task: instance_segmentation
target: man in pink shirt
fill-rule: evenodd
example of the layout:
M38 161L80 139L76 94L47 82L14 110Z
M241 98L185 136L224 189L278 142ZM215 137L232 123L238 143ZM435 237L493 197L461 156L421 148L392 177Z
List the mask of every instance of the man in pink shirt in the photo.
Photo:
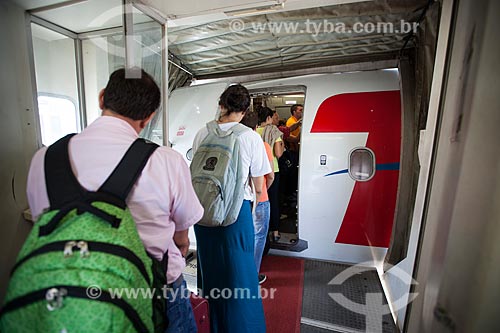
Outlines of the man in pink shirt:
M139 235L147 251L160 261L168 250L168 268L167 272L168 294L167 316L170 322L167 332L196 332L196 326L182 272L185 266L184 258L189 248L188 228L200 220L204 212L193 189L189 170L181 155L167 147L159 147L151 156L130 193L127 199L127 205L136 223ZM99 106L103 110L102 115L79 134L73 137L69 144L69 155L73 171L79 182L86 190L96 191L112 172L129 147L152 118L160 103L160 91L152 77L142 70L141 79L127 79L123 68L111 74L108 84L99 94ZM44 159L47 147L38 150L32 160L28 177L27 194L29 203L33 216L37 217L50 207L46 188L44 172Z

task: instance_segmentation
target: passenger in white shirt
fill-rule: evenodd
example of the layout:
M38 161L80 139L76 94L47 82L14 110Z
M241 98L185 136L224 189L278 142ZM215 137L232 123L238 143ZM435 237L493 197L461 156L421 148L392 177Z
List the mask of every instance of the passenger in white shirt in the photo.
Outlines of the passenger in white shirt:
M198 264L201 275L201 288L204 296L209 297L210 311L211 332L220 333L244 332L253 333L265 332L266 328L262 302L259 293L257 271L254 259L254 229L250 202L253 198L252 191L243 178L240 186L245 186L245 193L243 203L237 220L232 225L221 227L207 227L199 225L195 225L198 255ZM239 135L239 154L246 174L253 179L258 198L262 190L264 176L272 171L262 139L257 133L249 129ZM240 85L234 85L227 88L220 97L219 104L221 108L221 114L218 123L221 130L226 131L240 122L247 111L250 104L250 97L247 89ZM196 135L193 145L194 154L201 143L208 134L208 130L205 126ZM226 295L230 297L217 297Z
M181 276L185 265L184 257L189 247L188 229L202 218L203 210L192 187L189 170L181 155L167 147L159 147L151 156L130 193L127 199L127 205L136 223L139 235L149 253L160 261L168 249L168 259L167 282L169 286L184 290L184 296L188 296L185 282ZM140 79L126 79L125 70L121 69L111 74L108 84L99 94L99 105L103 111L101 116L80 133L72 138L69 144L69 153L73 171L79 182L86 190L96 191L112 172L129 147L137 138L142 129L149 123L160 103L160 91L152 77L143 71ZM38 217L49 205L44 173L44 158L47 148L43 147L37 152L32 160L28 177L27 190L29 204L34 217ZM170 323L167 332L172 332L180 327L183 332L197 332L189 298L180 296L180 292L175 299L168 298L167 315Z

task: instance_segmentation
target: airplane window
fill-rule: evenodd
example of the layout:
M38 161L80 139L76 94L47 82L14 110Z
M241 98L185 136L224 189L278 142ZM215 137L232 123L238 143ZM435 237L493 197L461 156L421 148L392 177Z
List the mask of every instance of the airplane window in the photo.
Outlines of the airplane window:
M368 181L374 176L375 172L375 156L373 152L369 149L365 147L360 147L362 148L357 148L351 151L349 155L349 173L350 177L356 181Z
M42 141L43 145L47 146L50 145L66 134L78 132L78 112L75 103L66 97L60 96L53 96L40 94L38 97L38 102L40 122Z

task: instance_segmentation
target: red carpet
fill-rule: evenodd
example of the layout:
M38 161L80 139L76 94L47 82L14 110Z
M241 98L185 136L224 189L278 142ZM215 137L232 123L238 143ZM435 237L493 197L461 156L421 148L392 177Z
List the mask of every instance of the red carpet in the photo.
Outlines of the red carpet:
M261 266L261 273L267 275L267 280L261 285L262 291L264 311L265 312L267 332L270 333L300 333L300 324L302 305L303 284L304 270L304 261L300 259L285 257L268 255L263 258ZM277 288L271 300L271 288ZM268 297L264 299L267 293Z

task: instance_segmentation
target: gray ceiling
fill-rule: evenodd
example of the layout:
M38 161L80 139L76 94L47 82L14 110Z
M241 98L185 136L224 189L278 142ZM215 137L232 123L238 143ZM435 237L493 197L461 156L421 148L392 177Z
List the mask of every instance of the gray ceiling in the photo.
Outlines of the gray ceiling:
M171 28L168 33L169 49L196 77L207 78L229 75L304 68L316 66L345 64L370 60L380 60L393 59L398 56L409 34L401 31L348 32L364 23L368 30L380 23L393 22L395 30L399 30L401 20L412 23L417 22L429 0L379 0L373 1L259 15L249 17L233 18L189 27ZM276 28L271 32L268 28L258 31L265 24L272 24ZM406 47L410 48L414 45L410 39ZM336 28L336 32L331 32L332 26Z
M175 26L176 19L169 21L168 35L169 51L177 63L182 65L197 78L209 78L250 74L372 61L394 59L398 57L404 45L410 49L415 45L409 33L400 31L400 24L402 20L410 24L418 21L430 0L381 0L347 3L349 0L310 0L311 4L316 3L341 3L335 5L284 11L243 17L226 15L228 11L221 13L226 18L208 22L194 16L186 19L191 25ZM89 24L103 16L114 16L108 13L109 7L120 9L121 0L94 0L78 1L72 0L72 5L35 13L37 16L76 32L82 32L96 29ZM61 0L13 0L30 8L64 2ZM117 12L116 22L108 19L106 27L121 25L121 13ZM367 29L381 27L380 31L353 31L354 27L359 27L362 23ZM393 23L394 31L384 31L380 23ZM305 1L288 0L287 5L304 5ZM142 0L157 6L160 0ZM239 0L232 4L249 3L253 2L248 0ZM195 0L187 0L183 8ZM228 0L217 0L228 5ZM207 22L194 25L191 22ZM266 1L252 1L259 4Z

